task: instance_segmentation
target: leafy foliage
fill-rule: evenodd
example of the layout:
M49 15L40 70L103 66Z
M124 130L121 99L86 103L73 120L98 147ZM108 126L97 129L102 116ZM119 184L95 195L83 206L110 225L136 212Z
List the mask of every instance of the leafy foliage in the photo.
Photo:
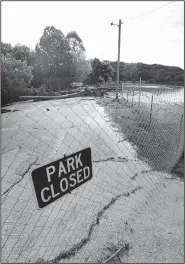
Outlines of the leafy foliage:
M110 77L113 76L114 72L114 70L110 63L110 62L105 60L101 62L98 58L93 58L95 59L91 60L92 71L90 75L90 80L91 84L93 84L104 81L104 82L108 82L109 79L110 81Z
M10 54L8 54L7 57L3 55L2 54L1 65L1 71L2 97L2 104L6 104L7 103L12 102L18 99L18 97L21 93L25 93L26 88L29 87L33 78L33 68L32 66L28 66L26 61L25 60L23 61L17 60Z
M18 100L18 96L22 94L22 93L27 94L32 92L34 94L50 94L54 92L59 91L69 86L70 83L75 82L82 82L90 73L92 69L90 61L86 60L85 53L85 49L82 40L75 31L69 32L65 37L62 31L52 26L47 26L44 30L38 44L36 45L35 50L32 50L26 46L18 44L13 47L8 43L2 43L1 47L2 61L2 104Z
M59 30L53 27L46 27L44 30L43 34L40 39L39 43L36 46L35 51L34 68L34 72L37 80L48 82L51 84L53 83L52 80L62 78L63 76L67 76L67 72L68 74L70 73L66 71L69 67L70 63L70 57L69 50L70 48L62 32ZM54 86L58 85L54 82Z
M84 52L85 52L85 48L84 48L82 40L78 35L76 31L72 31L68 33L66 37L66 39L68 42L70 46L71 50L72 53L76 54L80 54Z
M90 73L92 70L90 62L86 60L85 55L85 49L83 43L81 39L75 31L72 31L67 34L66 39L70 47L70 55L72 56L73 78L71 78L71 82L79 82L87 78L87 77Z
M57 93L61 90L70 87L70 83L77 83L81 82L95 84L105 82L116 81L116 74L117 62L101 61L97 58L91 60L87 60L85 54L85 48L82 40L79 36L76 31L71 31L65 36L61 30L56 28L53 26L47 26L44 30L42 35L34 50L32 50L27 46L18 44L13 46L9 43L1 43L1 63L2 105L8 103L18 100L20 94L31 94L36 95L40 94L44 95ZM181 68L161 65L156 64L150 65L142 63L128 63L120 62L120 81L138 81L141 76L143 81L153 82L170 83L184 82L184 72Z
M93 58L95 59L91 60L91 63L92 71L89 75L91 85L92 84L96 84L98 82L100 75L101 75L99 69L100 69L101 61L97 58Z
M27 61L28 66L32 65L33 63L33 52L31 52L30 48L26 47L28 46L17 44L19 45L14 46L12 49L12 53L13 57L17 60L18 60L22 61L20 62Z
M67 85L72 82L82 81L85 77L92 70L85 58L85 49L82 41L76 32L72 32L68 33L66 37L64 35L61 31L52 26L53 27L46 27L41 37L39 42L36 47L35 61L34 64L34 71L37 81L42 80L48 84L49 82L49 89L56 91L63 89Z
M105 83L107 82L109 77L113 76L114 70L109 61L104 60L101 64L100 67L99 71L102 78L104 79Z
M138 70L136 65L133 65L130 71L130 76L132 81L135 82L138 78Z
M163 83L168 82L172 82L174 83L179 81L183 82L184 72L180 67L168 66L166 66L158 64L152 64L152 65L141 63L130 63L120 62L120 81L131 81L135 80L139 82L140 76L143 81L154 82L158 82ZM117 62L110 62L110 63L115 71L113 77L113 81L117 80L116 79L116 68ZM169 77L167 79L167 76L171 76Z
M139 73L141 74L139 74L141 78L143 81L147 81L151 80L153 76L152 74L153 73L145 69L144 70Z
M12 47L10 43L6 43L2 42L1 45L1 54L5 56L8 56L6 55L11 54L12 50Z
M167 74L167 73L164 69L160 69L157 71L156 80L160 82L165 82Z

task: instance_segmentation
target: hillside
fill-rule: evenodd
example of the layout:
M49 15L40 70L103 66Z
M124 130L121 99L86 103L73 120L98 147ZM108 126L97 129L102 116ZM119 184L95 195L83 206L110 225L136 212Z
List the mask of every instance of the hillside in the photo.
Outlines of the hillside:
M171 66L167 66L159 64L145 64L140 62L138 63L130 63L120 62L120 80L123 81L128 81L137 80L141 77L143 81L158 82L182 82L183 84L184 78L184 70L179 67ZM116 78L116 69L117 63L116 61L114 62L110 62L110 63L114 70L115 71L113 76L112 77L112 78L115 82Z

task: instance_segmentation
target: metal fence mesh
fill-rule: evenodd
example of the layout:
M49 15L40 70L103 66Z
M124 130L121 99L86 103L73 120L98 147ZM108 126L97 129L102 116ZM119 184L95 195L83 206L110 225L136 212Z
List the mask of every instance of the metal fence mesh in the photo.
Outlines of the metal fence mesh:
M128 90L123 90L122 97L126 100L127 104L131 103L135 112L135 117L137 113L137 117L139 118L139 126L142 126L146 130L152 131L148 133L143 133L144 131L139 132L140 141L138 142L138 146L140 150L140 154L148 157L153 168L157 170L171 171L175 164L182 154L184 146L184 89L173 89L165 88L152 89L148 90L144 87L138 88L136 85L133 89L135 94L128 95ZM148 141L148 145L147 148L142 145L143 141Z
M103 262L112 254L111 250L127 242L132 232L131 224L134 219L144 208L162 183L163 172L155 172L162 169L168 172L174 156L174 161L181 152L183 128L183 103L181 98L182 90L155 94L153 101L152 118L150 118L150 104L151 94L143 92L138 106L137 94L133 95L124 90L119 104L120 108L128 109L123 122L124 128L122 133L111 124L113 117L107 115L106 109L100 105L106 102L106 98L96 99L89 97L73 98L40 102L32 102L18 103L6 108L11 111L2 115L2 193L1 197L2 203L2 262L36 262L39 258L49 262ZM92 148L93 178L78 188L41 210L37 209L29 177L33 169L88 147ZM158 140L167 142L170 146L169 151L157 153ZM143 128L143 134L136 131L138 123ZM145 140L151 143L142 150L141 146ZM155 130L154 136L146 134L145 130ZM171 122L166 122L168 117Z

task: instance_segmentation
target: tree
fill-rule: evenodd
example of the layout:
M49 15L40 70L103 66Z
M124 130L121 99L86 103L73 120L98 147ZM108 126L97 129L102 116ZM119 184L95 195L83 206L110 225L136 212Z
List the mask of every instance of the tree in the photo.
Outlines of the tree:
M109 77L113 76L114 72L114 70L109 61L104 60L100 65L99 72L101 77L104 79L105 83L107 82Z
M46 84L46 88L55 91L62 89L69 85L72 82L82 81L90 73L91 69L89 63L85 57L85 49L83 43L81 39L75 31L69 32L65 38L64 34L61 31L52 26L53 27L46 27L41 37L39 42L36 46L36 50L34 66L34 71L36 78L35 78L38 83L44 80Z
M43 80L48 84L48 89L55 90L59 90L65 87L65 82L69 81L72 74L72 57L70 54L70 47L64 36L64 34L59 30L52 26L53 27L46 27L41 37L39 42L36 46L35 50L34 71L37 80Z
M138 78L138 70L136 65L133 65L130 71L131 80L134 81L136 81Z
M120 80L125 81L135 80L139 80L139 77L144 77L142 78L143 80L145 79L151 82L152 81L157 80L157 72L160 70L165 70L166 72L166 76L170 74L173 80L177 78L178 79L179 77L177 76L184 74L184 70L179 67L170 66L166 66L158 64L152 64L152 65L141 63L142 62L136 63L128 63L120 62ZM111 66L113 67L115 71L113 77L114 82L116 79L116 68L117 62L111 62ZM164 78L163 79L165 82Z
M72 31L67 34L66 39L70 47L70 51L69 51L72 57L72 60L73 80L70 80L76 82L83 81L89 75L92 70L90 62L87 59L86 61L85 53L85 49L82 40L79 36L76 31Z
M18 45L16 45L12 48L12 52L13 58L14 56L16 60L20 60L21 62L26 61L27 61L27 64L30 65L32 64L31 60L31 56L33 56L33 52L28 47L24 45L16 44Z
M114 74L114 70L110 63L110 62L105 60L101 62L98 58L94 58L91 62L92 71L90 75L91 84L95 84L101 82L108 82L109 77L112 77Z
M143 81L147 81L151 79L153 75L152 74L152 73L147 70L143 70L140 74L140 76Z
M10 43L7 43L1 42L1 55L7 56L9 53L11 56L12 52L12 47Z
M75 72L75 76L73 77L73 81L76 82L82 82L87 79L92 70L91 64L90 61L84 59L84 60L78 62Z
M166 80L167 84L168 83L172 81L171 75L167 75Z
M130 80L130 75L128 70L126 66L126 63L120 62L120 70L119 75L120 77L120 81L126 81ZM115 75L115 81L116 79L116 73ZM116 64L114 64L114 65L116 68ZM116 69L115 67L115 72L116 70Z
M2 95L2 104L4 104L18 100L19 95L24 94L22 93L26 92L26 88L30 87L32 79L33 79L33 68L32 66L28 66L26 61L21 62L20 60L16 60L11 54L7 54L7 56L2 55L1 62L1 75Z
M160 82L165 82L167 74L167 72L163 69L159 69L157 72L156 76L156 80Z
M89 75L90 79L90 83L92 84L96 84L98 81L101 74L100 70L101 62L98 58L94 58L94 59L90 61L92 70L90 74Z
M180 74L176 76L175 80L181 82L185 81L184 80L184 74Z
M68 42L70 46L71 52L74 54L84 54L82 53L86 51L85 50L82 40L79 36L76 31L72 31L68 33L66 37L66 39Z

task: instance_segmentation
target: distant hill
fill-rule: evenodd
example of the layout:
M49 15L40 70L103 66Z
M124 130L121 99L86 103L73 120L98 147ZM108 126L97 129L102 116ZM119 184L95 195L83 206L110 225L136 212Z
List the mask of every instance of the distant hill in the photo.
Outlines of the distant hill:
M141 77L143 81L154 83L165 83L163 82L172 83L184 83L184 70L179 67L171 66L167 66L159 64L152 64L136 63L130 63L120 62L120 81L138 81ZM113 81L117 80L116 79L116 70L117 62L110 62L111 65L115 71L113 76L112 77Z

